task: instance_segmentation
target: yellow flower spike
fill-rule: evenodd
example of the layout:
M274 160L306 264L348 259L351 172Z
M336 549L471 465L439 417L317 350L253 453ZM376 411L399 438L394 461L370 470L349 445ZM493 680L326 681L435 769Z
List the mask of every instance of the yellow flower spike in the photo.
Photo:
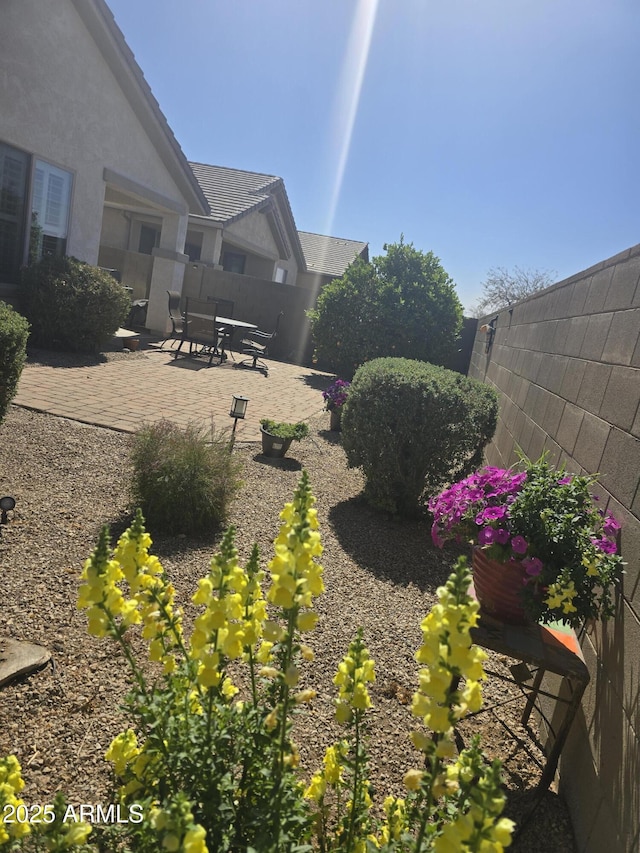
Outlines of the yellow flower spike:
M278 642L283 638L285 633L284 628L277 623L271 620L264 621L263 632L264 639L272 643Z
M280 671L277 668L269 666L262 666L258 672L259 676L270 679L275 679L280 675Z
M304 792L304 798L320 802L324 796L326 791L326 782L321 773L316 773L312 778L310 783Z
M201 825L198 825L188 830L184 837L182 844L182 853L208 853L208 849L206 843L206 830Z
M406 788L411 791L415 791L419 790L423 776L423 771L413 768L406 772L403 778L403 782Z
M92 828L90 824L82 822L78 822L76 823L71 823L64 836L64 846L69 848L85 844L89 835L92 831Z
M336 719L339 723L344 724L350 721L353 713L351 708L348 703L344 702L338 702L336 705L336 711L335 713Z
M299 679L300 674L298 668L292 663L287 669L284 675L284 680L288 687L293 687L297 686Z
M278 725L277 709L273 709L267 716L265 719L265 726L270 732Z
M318 615L312 611L305 611L298 615L296 623L299 630L304 633L314 630L318 620Z
M273 643L263 641L260 646L256 655L256 660L260 663L269 663L272 659L272 655Z
M456 747L450 735L451 729L438 741L435 751L436 756L440 758L450 759L454 757L456 751Z
M300 644L300 652L303 659L307 661L313 661L315 657L314 651L308 646L304 644Z
M410 733L410 738L416 749L422 752L426 752L432 744L432 740L424 731L415 730Z
M294 701L298 704L307 703L312 701L317 695L316 691L312 689L306 689L301 691L294 695Z

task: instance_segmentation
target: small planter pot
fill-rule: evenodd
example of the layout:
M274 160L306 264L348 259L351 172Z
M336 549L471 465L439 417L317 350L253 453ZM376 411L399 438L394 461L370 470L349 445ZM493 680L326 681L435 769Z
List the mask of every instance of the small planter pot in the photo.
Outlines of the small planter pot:
M341 431L341 407L336 409L330 410L330 431Z
M281 458L285 456L292 442L292 438L285 439L271 434L265 431L264 427L261 427L262 450L263 455L274 458Z
M521 594L526 576L524 568L518 563L505 563L487 558L481 548L473 547L472 571L475 594L483 612L503 622L515 625L529 625L533 621L528 617L523 608Z

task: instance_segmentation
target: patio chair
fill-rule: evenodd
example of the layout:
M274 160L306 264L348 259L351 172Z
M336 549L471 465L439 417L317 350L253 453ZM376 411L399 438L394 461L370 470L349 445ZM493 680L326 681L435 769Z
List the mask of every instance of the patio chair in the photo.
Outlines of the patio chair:
M176 359L180 354L191 357L208 356L208 363L210 367L215 356L220 357L220 363L224 360L221 353L220 346L221 337L216 319L217 315L217 303L207 302L186 298L184 318L185 330L178 348L173 355ZM186 341L189 345L189 351L181 353L181 345Z
M170 338L180 341L178 351L180 350L186 334L188 324L186 319L180 308L181 294L177 291L173 291L167 290L169 316L172 326L171 331L162 343L163 347Z
M269 346L273 339L277 336L281 319L285 315L281 310L277 317L274 329L270 334L260 330L255 330L248 333L248 337L241 341L242 353L251 357L235 364L235 366L262 371L266 377L268 374L268 365L260 360L268 356Z
M231 355L232 361L236 361L230 348L233 338L235 330L232 326L219 325L218 330L220 337L219 344L223 361L227 359L227 352ZM217 302L217 315L232 319L234 315L235 305L233 300L224 299L213 296L207 296L207 302Z

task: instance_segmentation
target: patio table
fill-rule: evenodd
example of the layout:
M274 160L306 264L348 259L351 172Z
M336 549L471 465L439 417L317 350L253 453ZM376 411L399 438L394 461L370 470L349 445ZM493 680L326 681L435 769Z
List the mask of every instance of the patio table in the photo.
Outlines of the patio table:
M189 311L187 317L215 323L215 327L226 327L232 330L232 335L237 328L246 331L255 330L259 327L255 324L232 318L216 315ZM225 361L227 357L224 347L220 353L221 361ZM188 333L185 338L188 340ZM208 350L208 347L203 348Z

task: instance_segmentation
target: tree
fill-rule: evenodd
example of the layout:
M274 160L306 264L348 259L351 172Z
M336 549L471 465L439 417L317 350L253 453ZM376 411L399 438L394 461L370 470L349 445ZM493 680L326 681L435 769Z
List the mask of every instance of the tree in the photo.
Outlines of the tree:
M499 310L525 298L530 295L549 286L554 283L555 272L546 270L529 270L515 266L512 271L502 267L491 268L488 272L486 278L482 285L482 295L471 311L472 315L479 317Z
M383 246L386 255L374 257L371 263L358 259L348 268L342 278L330 283L322 290L315 309L308 312L318 360L344 378L350 379L359 365L378 357L393 356L444 364L453 352L462 322L462 306L456 293L454 283L433 253L419 251L401 237L400 242Z

